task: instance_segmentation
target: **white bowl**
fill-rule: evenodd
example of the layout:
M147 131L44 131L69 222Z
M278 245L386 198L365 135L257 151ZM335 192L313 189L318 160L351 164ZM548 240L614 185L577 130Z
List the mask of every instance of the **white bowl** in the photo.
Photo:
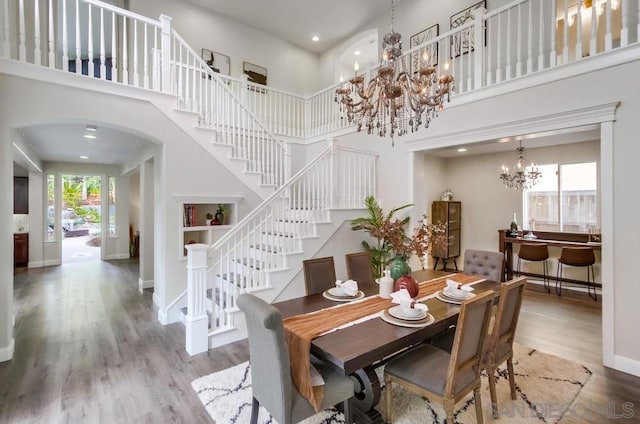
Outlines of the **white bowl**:
M403 315L410 318L420 316L423 312L424 311L418 309L406 307L407 306L402 306L401 309Z
M445 295L446 294L453 297L466 299L467 298L471 296L471 292L461 289L447 287L445 291Z

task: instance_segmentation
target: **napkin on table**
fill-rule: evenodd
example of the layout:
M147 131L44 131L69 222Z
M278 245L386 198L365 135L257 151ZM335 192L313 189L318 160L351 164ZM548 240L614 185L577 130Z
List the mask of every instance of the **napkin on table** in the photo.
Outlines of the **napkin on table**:
M448 288L463 290L469 292L473 291L475 289L469 284L467 284L463 285L457 282L450 279L446 279L446 283Z
M336 287L340 288L344 291L346 295L351 296L355 296L358 294L359 288L358 290L358 285L356 281L350 279L345 281L337 280L335 284L337 286Z
M427 305L421 303L415 302L415 300L411 298L410 293L404 288L400 290L392 293L391 292L392 303L398 304L405 307L419 310L428 311Z

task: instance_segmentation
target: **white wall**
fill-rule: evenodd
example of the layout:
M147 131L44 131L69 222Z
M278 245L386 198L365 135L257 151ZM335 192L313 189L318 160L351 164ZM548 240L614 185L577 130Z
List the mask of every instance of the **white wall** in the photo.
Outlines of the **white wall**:
M244 61L267 68L267 76L268 86L297 93L314 92L320 89L318 74L319 56L275 37L184 1L160 0L130 0L130 10L156 20L162 13L173 18L172 26L199 55L203 47L226 55L231 59L231 76L238 77L242 74Z

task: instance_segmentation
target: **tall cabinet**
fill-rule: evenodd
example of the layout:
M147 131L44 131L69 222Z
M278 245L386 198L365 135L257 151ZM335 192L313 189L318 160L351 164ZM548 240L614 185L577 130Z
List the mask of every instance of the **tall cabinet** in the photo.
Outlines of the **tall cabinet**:
M456 260L460 256L461 244L460 238L461 222L461 202L457 201L434 201L432 205L432 224L442 223L446 226L445 231L447 238L447 242L444 247L434 246L432 250L432 255L435 259L434 266L434 271L436 269L439 261L442 260L443 264L443 269L447 271L447 262L452 260L456 271L458 270Z

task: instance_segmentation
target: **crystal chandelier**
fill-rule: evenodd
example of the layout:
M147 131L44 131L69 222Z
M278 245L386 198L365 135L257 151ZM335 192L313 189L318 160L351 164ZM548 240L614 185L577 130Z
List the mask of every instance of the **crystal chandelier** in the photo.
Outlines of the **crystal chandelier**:
M368 134L376 134L384 138L388 133L393 140L394 135L402 136L410 131L415 133L422 124L427 129L432 118L437 115L438 110L442 110L444 96L449 101L450 86L454 78L446 73L449 64L445 64L445 75L437 77L435 65L430 64L438 58L431 58L425 53L420 64L420 68L413 75L409 72L402 53L401 35L393 31L393 22L394 4L392 0L391 9L391 32L384 35L382 44L383 54L375 76L366 83L364 75L358 75L358 65L354 66L355 76L336 90L335 101L340 104L341 119L346 119L350 125L355 123L358 132L365 128Z
M502 170L499 176L505 187L521 190L529 189L539 182L539 180L542 174L532 162L530 166L525 165L524 153L525 149L522 145L522 141L520 139L520 144L516 151L517 160L515 165L515 169L513 173L509 173L509 168L503 165Z

